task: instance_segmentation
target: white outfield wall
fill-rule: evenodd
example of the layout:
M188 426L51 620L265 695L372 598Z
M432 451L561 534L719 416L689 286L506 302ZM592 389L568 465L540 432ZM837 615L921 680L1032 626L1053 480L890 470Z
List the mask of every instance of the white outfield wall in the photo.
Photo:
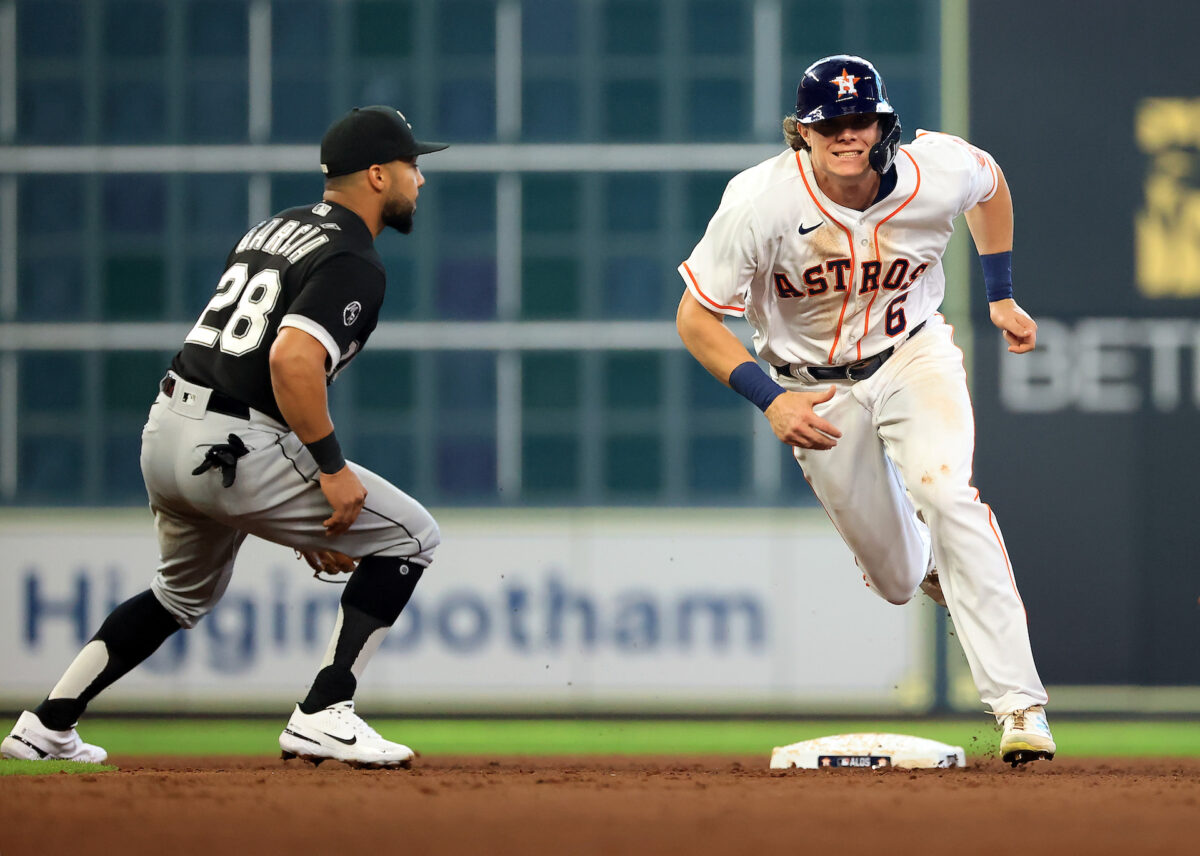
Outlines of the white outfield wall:
M356 697L371 709L424 714L451 712L895 712L924 710L933 698L933 605L922 597L898 608L869 593L845 547L821 511L737 510L532 510L518 511L449 511L438 514L445 540L412 601L369 666ZM250 538L242 550L232 582L220 606L193 631L176 634L158 653L94 702L93 710L272 710L302 696L324 653L341 589L315 580L290 550ZM0 513L0 706L17 709L38 702L113 605L147 587L158 554L148 511L49 511Z

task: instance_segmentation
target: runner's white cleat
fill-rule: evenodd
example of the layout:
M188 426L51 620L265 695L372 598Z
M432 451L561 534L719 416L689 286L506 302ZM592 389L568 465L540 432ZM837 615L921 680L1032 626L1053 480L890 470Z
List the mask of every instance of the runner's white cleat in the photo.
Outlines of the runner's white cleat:
M0 744L0 757L18 760L61 760L101 764L107 759L107 753L103 748L83 742L74 727L64 731L51 730L44 725L36 714L30 711L23 711L11 733Z
M1038 759L1052 760L1057 749L1051 733L1043 707L1040 704L999 716L997 718L1003 729L1000 746L1001 758L1014 767Z
M279 740L284 761L297 757L317 765L326 760L337 760L358 768L409 768L416 753L405 745L387 741L354 712L354 701L343 701L312 714L305 714L297 706Z

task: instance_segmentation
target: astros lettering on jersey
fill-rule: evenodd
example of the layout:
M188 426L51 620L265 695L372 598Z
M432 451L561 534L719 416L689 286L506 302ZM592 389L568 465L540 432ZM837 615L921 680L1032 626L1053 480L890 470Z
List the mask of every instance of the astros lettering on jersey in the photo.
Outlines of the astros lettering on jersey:
M834 204L817 186L808 152L788 150L735 176L729 183L718 208L700 242L679 269L689 290L705 307L722 314L745 317L753 329L755 352L770 364L838 365L863 359L894 345L937 310L944 296L945 280L941 262L956 217L996 193L997 167L989 154L952 135L920 131L915 142L900 147L895 190L862 212Z

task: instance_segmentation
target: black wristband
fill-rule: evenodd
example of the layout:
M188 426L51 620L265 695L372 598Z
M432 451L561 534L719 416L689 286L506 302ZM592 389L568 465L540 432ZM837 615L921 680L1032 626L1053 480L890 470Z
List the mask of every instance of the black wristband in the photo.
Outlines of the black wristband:
M330 474L338 472L345 467L346 463L335 434L332 430L326 437L305 445L323 473Z

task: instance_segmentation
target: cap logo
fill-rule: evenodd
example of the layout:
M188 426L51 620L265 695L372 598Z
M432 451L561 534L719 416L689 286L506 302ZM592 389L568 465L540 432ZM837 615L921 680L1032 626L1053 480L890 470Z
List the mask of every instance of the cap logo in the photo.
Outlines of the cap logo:
M844 67L840 76L836 77L828 82L838 85L838 97L854 96L858 95L855 84L863 78L850 75Z
M361 303L357 301L353 301L344 308L343 313L343 317L344 325L348 327L352 325L357 320L361 313L362 309Z
M397 115L401 118L410 129L410 131L412 127L405 116L400 110L396 110Z

